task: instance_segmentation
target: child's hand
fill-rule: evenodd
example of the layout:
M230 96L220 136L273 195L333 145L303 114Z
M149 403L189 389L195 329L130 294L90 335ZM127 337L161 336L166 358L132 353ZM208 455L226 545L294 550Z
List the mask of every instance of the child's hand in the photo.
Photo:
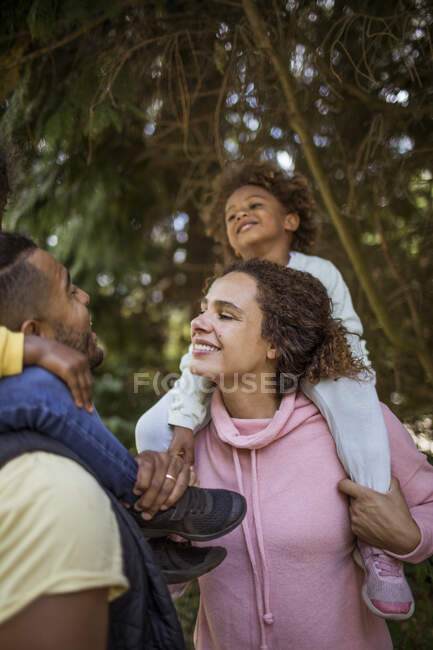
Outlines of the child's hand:
M89 413L93 412L92 398L93 388L93 382L92 377L86 356L70 347L49 339L27 334L24 338L24 346L23 365L37 365L44 368L56 375L66 383L70 390L76 405L80 408L84 407Z
M192 430L185 427L175 426L174 429L174 433L172 441L168 450L170 454L182 456L184 461L188 466L192 467L194 463L194 438Z

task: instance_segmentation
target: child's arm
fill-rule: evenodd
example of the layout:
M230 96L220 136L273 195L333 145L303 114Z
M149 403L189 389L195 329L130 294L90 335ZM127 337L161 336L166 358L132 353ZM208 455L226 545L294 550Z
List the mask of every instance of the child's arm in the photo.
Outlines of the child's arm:
M10 375L18 374L22 372L23 360L24 334L12 332L0 325L0 377Z
M353 306L351 295L349 290L339 270L330 261L317 258L313 258L320 261L317 268L317 272L312 274L316 276L324 285L332 302L332 317L340 320L348 332L347 339L354 355L362 358L365 364L370 366L365 340L362 338L363 334L363 327L360 319Z
M189 369L192 357L190 352L182 358L180 366L182 374L171 390L167 393L151 408L142 415L137 423L136 430L136 446L139 451L148 449L160 451L169 449L172 454L183 454L186 463L192 466L194 459L193 449L194 445L193 431L205 425L207 417L210 398L214 388L212 382L191 373Z
M185 427L193 431L204 421L207 415L210 399L215 387L215 385L210 380L191 373L190 368L192 360L191 347L189 352L182 357L180 364L181 375L170 392L172 396L168 414L168 423L173 426Z
M23 365L36 365L44 368L57 376L64 381L70 390L76 405L85 408L90 414L93 410L92 402L93 386L93 381L87 357L83 354L66 345L36 336L29 335L24 337Z
M91 401L93 388L92 378L86 356L75 350L58 342L31 335L25 336L20 332L12 332L4 327L0 327L0 377L10 375L21 374L24 365L37 365L46 369L56 375L65 382L71 391L76 405L92 412L93 408Z
M171 392L172 397L168 413L168 423L174 427L172 441L169 448L169 452L183 455L186 463L190 465L194 464L194 440L193 433L205 420L208 413L210 398L214 389L214 384L208 380L191 373L190 366L192 359L191 350L183 356L180 364L181 376L177 381Z
M194 464L195 459L194 448L194 437L193 430L189 428L180 426L173 426L173 438L168 450L171 454L182 456L185 463L192 467Z
M114 435L103 424L95 409L91 414L77 407L65 383L53 374L40 367L27 368L20 374L3 378L0 382L0 445L2 432L22 431L31 430L40 432L66 445L88 464L104 485L120 499L130 505L138 503L141 509L152 516L161 505L172 506L174 498L181 496L191 476L189 469L184 464L174 485L170 485L171 493L163 492L161 480L166 475L173 463L172 455L164 454L149 454L136 460Z
M127 450L103 424L95 410L91 414L77 407L66 384L57 377L44 369L33 366L16 375L3 378L0 382L0 445L2 432L31 430L38 431L63 443L82 458L98 476L105 486L109 488L115 495L131 504L137 499L132 492L137 476L137 464Z

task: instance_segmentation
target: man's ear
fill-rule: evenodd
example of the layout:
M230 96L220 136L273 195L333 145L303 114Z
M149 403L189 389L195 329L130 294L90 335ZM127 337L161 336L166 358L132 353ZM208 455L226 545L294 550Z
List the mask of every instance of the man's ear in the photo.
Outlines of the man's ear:
M298 213L294 212L293 213L289 213L284 216L284 226L285 230L291 232L295 232L298 228L300 223L300 219Z
M20 331L26 335L35 335L40 336L41 334L41 329L40 322L36 320L27 320L23 322L21 326Z

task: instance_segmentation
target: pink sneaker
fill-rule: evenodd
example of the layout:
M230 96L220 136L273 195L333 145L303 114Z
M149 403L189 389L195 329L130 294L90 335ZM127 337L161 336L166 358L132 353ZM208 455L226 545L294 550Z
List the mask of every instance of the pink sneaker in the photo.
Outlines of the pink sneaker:
M365 578L362 590L363 599L368 608L378 616L390 620L406 620L413 615L415 607L413 596L404 574L403 563L387 555L383 550L370 546L359 541L358 545L353 554L354 561L365 571Z

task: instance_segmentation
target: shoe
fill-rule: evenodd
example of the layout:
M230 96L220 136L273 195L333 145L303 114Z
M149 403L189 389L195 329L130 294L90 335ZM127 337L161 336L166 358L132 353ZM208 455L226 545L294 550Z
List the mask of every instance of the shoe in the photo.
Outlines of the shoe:
M135 513L145 536L150 538L166 536L172 534L178 535L186 539L194 541L209 541L227 534L240 524L246 513L246 502L243 496L235 492L221 489L208 489L193 487L189 487L182 496L172 507L165 511L158 511L150 521L144 520Z
M197 578L217 567L225 558L227 554L226 548L220 547L194 547L188 542L174 542L168 538L148 540L152 548L157 563L161 569L164 578L167 584L176 584L188 582Z
M365 572L365 578L362 590L363 599L368 608L378 616L390 620L407 620L414 614L415 605L412 593L404 574L403 563L389 556L380 549L358 542L358 548L354 549L353 557L355 561Z

